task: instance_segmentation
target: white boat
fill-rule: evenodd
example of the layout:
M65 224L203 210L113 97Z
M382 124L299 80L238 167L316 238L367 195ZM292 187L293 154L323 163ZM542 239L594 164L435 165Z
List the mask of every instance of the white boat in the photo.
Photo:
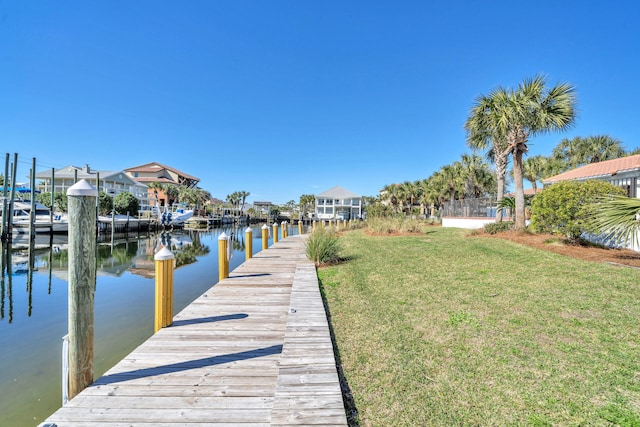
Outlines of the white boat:
M161 212L159 206L157 209L159 222L164 226L183 226L186 221L193 216L194 212L193 210L186 210L182 208L179 208L173 211L168 210L166 205L164 211Z
M36 201L34 216L34 228L36 232L45 232L64 233L68 232L68 218L66 215L54 214L52 219L51 212L49 208ZM31 202L23 200L15 200L13 203L13 216L12 223L18 233L28 233L31 209Z

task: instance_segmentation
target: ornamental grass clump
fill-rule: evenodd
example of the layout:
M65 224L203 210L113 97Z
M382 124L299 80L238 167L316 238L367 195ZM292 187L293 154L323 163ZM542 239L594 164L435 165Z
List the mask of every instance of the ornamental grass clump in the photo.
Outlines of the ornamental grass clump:
M423 233L428 223L423 220L396 216L392 217L372 218L367 220L366 223L367 228L372 232L378 234L414 233Z
M332 230L322 228L318 228L311 233L306 243L306 255L318 266L334 264L339 261L340 243L337 234Z

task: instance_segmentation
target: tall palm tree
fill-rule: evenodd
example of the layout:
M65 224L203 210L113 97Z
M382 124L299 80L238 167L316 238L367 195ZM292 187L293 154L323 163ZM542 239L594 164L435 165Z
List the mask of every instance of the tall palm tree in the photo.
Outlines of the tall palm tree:
M496 196L498 205L503 198L506 185L506 181L508 161L507 139L501 127L494 120L497 118L492 114L495 109L495 99L505 89L497 88L487 96L481 95L477 98L471 110L470 115L465 124L465 128L467 136L467 144L472 148L478 150L486 150L486 157L494 163L497 182L497 189ZM503 211L499 210L496 214L496 222L502 222Z
M528 141L531 136L552 131L561 131L572 125L575 119L575 90L573 86L567 83L560 83L547 89L545 78L539 75L520 84L516 90L507 90L500 88L492 95L492 104L489 114L491 118L489 122L496 126L500 135L506 135L507 141L506 152L511 154L513 161L516 212L515 213L515 230L525 230L525 205L523 183L523 169L522 165L523 155L528 152Z
M238 191L238 196L240 199L241 206L240 209L241 215L244 211L244 208L246 200L247 197L250 196L250 192L246 191Z

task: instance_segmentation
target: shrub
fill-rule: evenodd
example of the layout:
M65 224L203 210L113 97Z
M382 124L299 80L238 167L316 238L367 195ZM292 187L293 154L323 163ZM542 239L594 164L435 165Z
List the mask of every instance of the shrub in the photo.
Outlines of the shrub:
M511 221L503 221L501 222L486 224L484 227L484 231L489 234L498 234L496 233L512 230L515 224Z
M331 264L335 263L339 260L340 244L337 234L332 230L319 228L312 232L306 242L306 254L317 266Z
M121 192L114 197L113 202L114 208L117 213L124 214L128 213L133 216L137 216L139 208L139 202L137 198L128 192Z
M584 181L586 182L570 181L559 182L550 186L536 196L532 202L531 228L536 232L559 233L565 235L568 240L575 242L579 240L583 233L591 233L596 231L590 220L595 213L595 206L593 202L600 198L609 195L626 194L624 190L607 182L595 180Z

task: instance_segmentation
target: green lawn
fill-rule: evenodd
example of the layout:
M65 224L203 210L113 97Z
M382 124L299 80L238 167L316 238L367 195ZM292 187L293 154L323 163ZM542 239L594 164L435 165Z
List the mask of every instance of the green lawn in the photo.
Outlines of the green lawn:
M603 425L640 426L640 270L581 261L497 239L466 237L466 231L434 227L423 235L372 237L359 230L347 232L340 238L344 263L318 271L336 341L340 361L359 415L352 425L370 426Z

